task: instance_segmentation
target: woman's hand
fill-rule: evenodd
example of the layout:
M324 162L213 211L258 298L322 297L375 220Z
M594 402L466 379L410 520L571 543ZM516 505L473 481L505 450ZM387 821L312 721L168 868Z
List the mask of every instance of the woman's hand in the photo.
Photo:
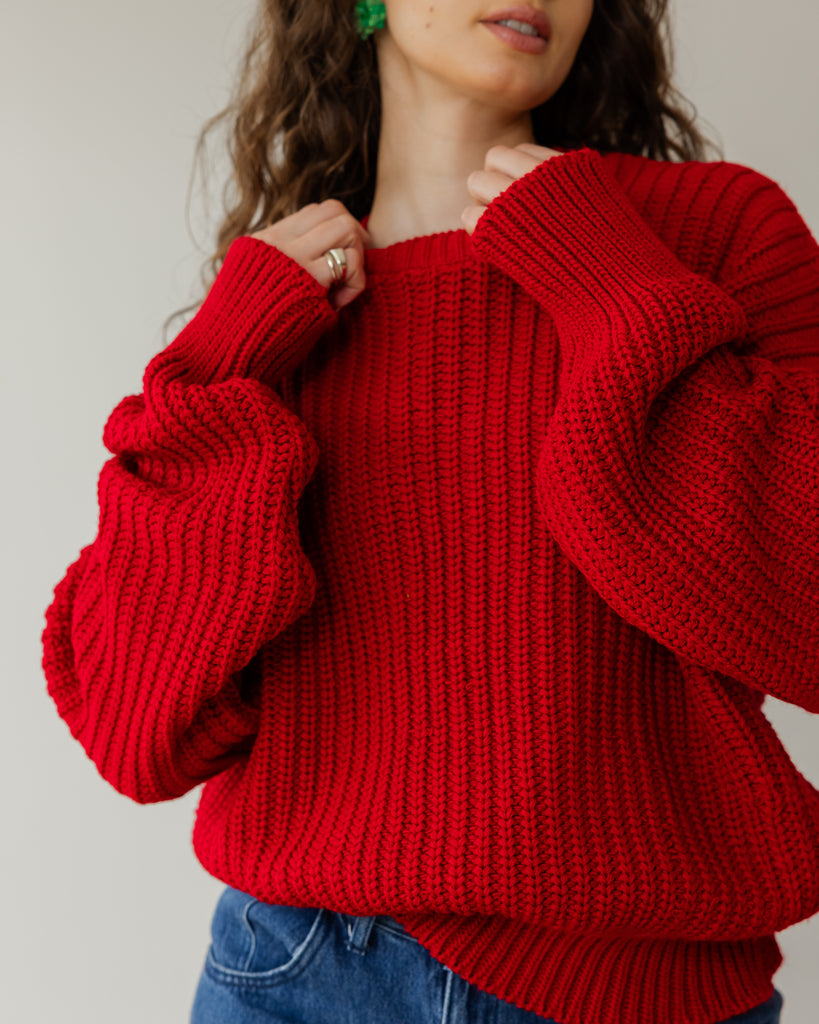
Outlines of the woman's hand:
M327 199L320 203L311 203L251 236L274 246L296 261L322 285L328 289L328 299L335 309L339 309L348 304L362 292L365 286L364 248L371 240L368 232L337 199ZM347 272L344 282L335 283L325 254L330 248L344 248L347 262Z
M533 144L521 143L513 148L503 145L492 146L487 152L485 159L484 170L471 172L467 179L467 187L471 196L477 201L477 205L466 206L461 216L461 220L468 234L472 235L479 219L491 201L507 188L513 181L521 177L546 160L563 155L558 151Z

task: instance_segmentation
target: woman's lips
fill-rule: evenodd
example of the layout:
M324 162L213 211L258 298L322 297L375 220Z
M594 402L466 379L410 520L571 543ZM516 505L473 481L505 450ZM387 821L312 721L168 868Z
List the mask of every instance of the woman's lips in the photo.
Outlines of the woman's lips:
M496 23L503 20L517 20L532 26L540 37L548 41L551 36L551 26L547 15L530 4L514 4L507 8L494 12L482 21L486 23Z
M483 21L484 26L500 39L518 50L533 54L538 54L544 51L548 41L540 36L527 35L508 26L501 25L491 22Z

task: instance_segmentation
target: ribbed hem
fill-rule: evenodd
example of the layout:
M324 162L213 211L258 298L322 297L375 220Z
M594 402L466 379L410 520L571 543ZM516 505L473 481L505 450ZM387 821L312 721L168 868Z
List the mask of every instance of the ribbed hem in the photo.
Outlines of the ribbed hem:
M444 264L474 259L473 238L464 228L411 237L384 247L364 249L366 273L378 274L398 273L415 268L423 269ZM581 150L571 151L557 148L557 152L563 155L568 152L591 152L581 146ZM361 219L362 226L366 228L369 220L369 213ZM487 216L486 210L480 219Z
M493 264L518 281L536 300L548 306L552 313L583 318L590 308L596 311L618 306L624 296L632 296L659 278L674 279L692 274L644 221L597 150L582 148L542 162L503 191L490 205L479 220L471 239L476 256Z
M277 248L251 236L240 236L231 243L221 267L200 309L172 343L163 350L149 366L146 377L160 367L172 369L173 375L183 376L188 383L213 384L235 377L254 377L271 383L294 366L322 332L336 322L338 315L328 300L326 289L299 264Z
M501 918L395 914L395 918L438 960L469 982L508 1002L564 1024L715 1024L758 1005L774 994L772 976L784 960L774 936L732 941L637 940L615 936L576 936Z

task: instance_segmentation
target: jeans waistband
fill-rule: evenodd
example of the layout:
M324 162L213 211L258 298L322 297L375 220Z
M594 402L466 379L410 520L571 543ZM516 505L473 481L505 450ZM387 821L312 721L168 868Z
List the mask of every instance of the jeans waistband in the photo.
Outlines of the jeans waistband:
M394 918L388 915L381 914L375 915L356 915L345 912L337 912L342 920L346 931L345 945L349 950L361 954L365 953L371 941L373 930L378 928L403 937L412 942L419 942L414 936L409 935L401 924Z

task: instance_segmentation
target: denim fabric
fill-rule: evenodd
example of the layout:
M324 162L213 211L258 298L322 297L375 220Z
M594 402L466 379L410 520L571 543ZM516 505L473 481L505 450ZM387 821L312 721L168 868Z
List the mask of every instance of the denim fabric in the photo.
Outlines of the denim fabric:
M229 886L220 895L211 924L211 941L195 995L190 1024L559 1024L551 1019L519 1008L472 985L436 960L389 915L357 916L323 909L270 905ZM730 1024L778 1024L784 999L776 989L770 999L756 1008L730 1018Z

